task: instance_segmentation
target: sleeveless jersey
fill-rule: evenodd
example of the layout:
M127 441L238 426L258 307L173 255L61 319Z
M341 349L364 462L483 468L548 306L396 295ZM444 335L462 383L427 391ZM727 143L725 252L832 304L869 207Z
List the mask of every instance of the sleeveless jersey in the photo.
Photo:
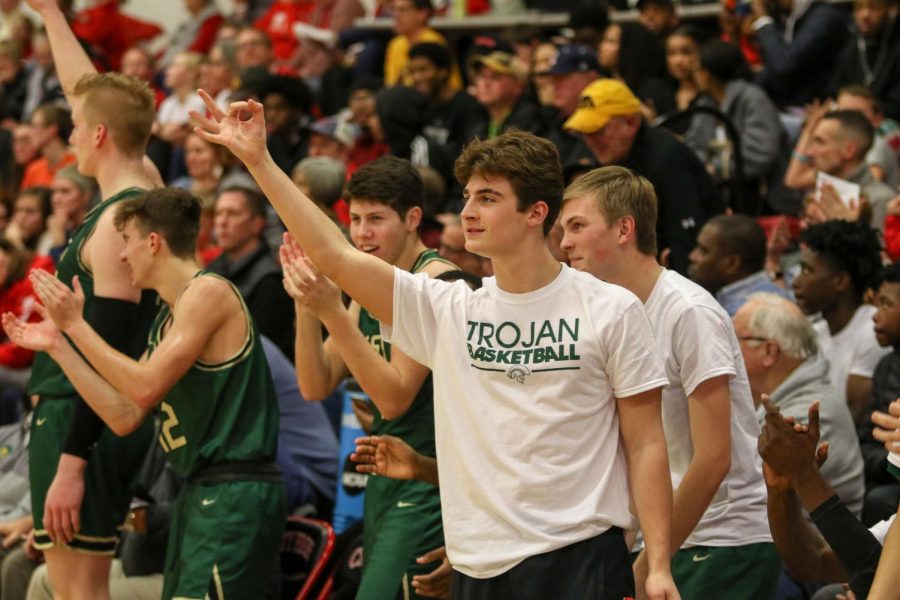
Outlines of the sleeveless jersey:
M433 399L432 377L430 372L408 411L401 417L391 420L385 420L376 406L371 405L375 416L371 435L393 435L401 438L418 452L426 456L435 457ZM379 322L366 309L361 308L358 324L359 328L368 341L386 360L391 361L391 345L382 339ZM456 266L439 256L435 250L427 249L419 255L411 270L412 273L418 273L427 265L435 261L439 261L455 267Z
M227 283L240 301L248 326L247 337L242 347L232 358L215 365L197 360L168 393L160 406L162 424L159 440L175 472L183 477L188 477L202 467L224 462L253 461L274 461L279 426L277 399L267 361L254 324L238 290L224 278L201 271L198 276L216 277ZM147 347L151 355L161 342L165 325L173 316L165 303L160 309L151 329Z
M94 302L94 275L82 261L81 254L84 244L90 237L103 213L118 202L141 195L145 191L138 188L128 188L104 201L87 213L83 223L74 232L57 265L56 277L71 288L73 276L77 275L84 291L85 299L83 314L87 320L90 316ZM69 397L77 395L75 388L68 380L61 368L45 353L37 353L33 365L27 393L50 397ZM157 311L157 293L151 290L143 290L139 308L139 326L130 346L123 351L130 356L137 357L143 350L147 334Z

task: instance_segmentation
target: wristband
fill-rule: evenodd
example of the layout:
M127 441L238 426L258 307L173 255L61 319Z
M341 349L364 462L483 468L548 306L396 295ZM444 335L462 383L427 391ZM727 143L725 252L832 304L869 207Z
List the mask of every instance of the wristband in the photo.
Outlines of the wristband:
M812 158L811 156L794 151L792 151L791 156L792 159L804 164L808 164L812 162Z

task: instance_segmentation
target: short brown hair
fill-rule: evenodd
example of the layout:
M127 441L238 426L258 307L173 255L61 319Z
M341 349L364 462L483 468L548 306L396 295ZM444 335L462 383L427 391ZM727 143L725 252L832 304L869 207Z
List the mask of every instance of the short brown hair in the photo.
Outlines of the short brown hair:
M561 206L563 186L563 175L559 154L554 144L548 140L523 131L512 131L488 140L475 140L465 148L455 163L455 176L464 187L472 176L498 176L506 179L517 195L517 209L522 213L540 200L548 204L548 214L543 224L544 236L548 234L555 222Z
M186 190L174 188L160 188L123 201L119 205L113 222L120 232L130 222L134 222L136 228L145 235L154 232L164 238L173 255L184 260L195 255L201 209L200 200Z
M420 173L409 161L392 156L385 156L366 164L355 171L346 187L345 199L348 203L354 200L366 202L370 201L385 205L394 210L403 219L412 208L417 207L422 208L424 203L424 185Z
M626 168L617 166L610 166L595 169L577 179L567 187L564 193L563 203L576 198L591 196L596 200L599 209L609 226L625 216L631 216L635 222L635 234L638 251L643 254L656 257L657 253L657 198L652 184L645 178Z
M89 123L107 125L113 143L122 153L132 157L143 156L150 134L155 115L155 104L154 95L147 83L118 73L86 74L78 81L72 93L73 97L81 97L84 114Z

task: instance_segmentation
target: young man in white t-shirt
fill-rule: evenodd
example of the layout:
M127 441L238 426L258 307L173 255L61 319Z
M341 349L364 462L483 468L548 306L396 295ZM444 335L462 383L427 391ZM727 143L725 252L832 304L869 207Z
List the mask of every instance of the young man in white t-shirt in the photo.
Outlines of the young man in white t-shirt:
M727 312L705 289L677 273L663 268L656 261L656 195L649 181L622 167L599 168L574 181L565 191L561 219L564 235L561 247L568 255L573 267L630 290L643 301L655 333L658 354L663 358L669 383L663 390L663 415L674 494L672 550L674 579L684 599L718 598L727 588L730 598L772 598L781 566L767 525L766 494L759 458L755 450L759 427L738 340ZM635 564L636 580L646 567L646 555L642 552Z
M841 220L832 220L809 228L801 234L801 270L793 282L793 290L797 303L806 315L821 314L821 319L814 323L821 351L829 363L829 376L833 385L846 400L857 425L862 422L872 397L872 376L879 361L891 348L881 348L876 339L872 320L876 309L863 301L867 290L876 287L881 269L881 246L877 231L862 223L853 223Z
M253 101L233 103L226 115L204 94L212 118L198 116L202 137L226 146L245 163L292 233L322 273L332 279L381 322L384 338L433 371L436 437L447 552L455 570L453 597L470 599L619 598L632 595L633 583L622 530L634 526L629 507L631 495L647 541L649 570L644 585L650 599L678 599L669 568L671 490L661 417L660 388L667 384L646 315L635 295L559 264L545 242L561 201L562 177L558 154L551 142L519 131L469 146L457 162L457 176L465 186L466 205L462 213L468 250L491 258L496 275L475 293L464 282L450 283L406 273L349 245L339 230L277 167L266 150L262 105Z

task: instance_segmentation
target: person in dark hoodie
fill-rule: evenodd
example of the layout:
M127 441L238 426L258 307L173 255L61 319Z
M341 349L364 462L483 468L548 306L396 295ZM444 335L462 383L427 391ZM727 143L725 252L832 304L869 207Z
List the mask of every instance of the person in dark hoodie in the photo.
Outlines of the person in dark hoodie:
M900 31L897 20L891 13L891 3L887 0L856 0L854 4L854 31L846 43L839 57L831 88L833 97L839 89L849 85L860 84L867 86L882 105L885 115L895 120L900 119Z
M374 137L389 146L391 155L408 160L416 167L429 167L437 171L445 182L447 189L451 188L455 180L452 175L453 163L458 153L449 146L432 137L424 132L427 121L428 103L426 97L414 89L398 85L383 89L376 94L375 101L376 118L371 121L370 129ZM438 213L445 208L439 206ZM453 197L450 193L446 197Z
M299 160L306 156L308 147L308 136L306 127L308 123L313 101L312 93L300 78L277 75L264 77L258 86L258 97L265 107L265 114L268 133L268 148L276 163L284 172L289 173Z

